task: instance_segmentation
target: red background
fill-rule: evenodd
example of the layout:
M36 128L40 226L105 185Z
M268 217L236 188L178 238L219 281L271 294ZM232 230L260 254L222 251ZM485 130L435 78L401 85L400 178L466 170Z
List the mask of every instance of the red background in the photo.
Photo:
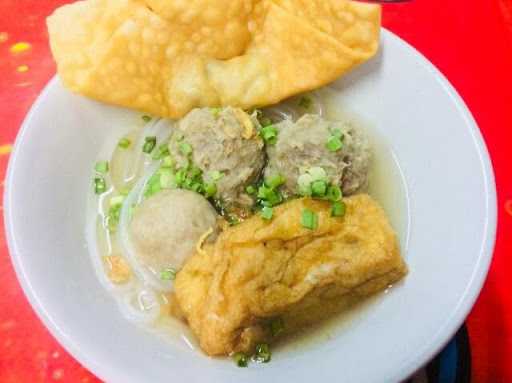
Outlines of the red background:
M383 25L413 45L436 65L449 79L465 100L481 128L494 164L498 193L498 234L494 257L488 278L481 294L467 321L473 358L473 382L512 382L512 282L506 278L511 269L512 191L512 167L509 159L512 141L512 0L416 0L410 3L389 5L384 8ZM56 71L49 51L44 20L57 6L70 1L60 0L0 0L0 180L4 177L10 149L26 112L42 88ZM39 321L27 302L18 284L8 256L3 229L0 228L0 272L2 288L0 298L0 383L6 383L59 381L64 382L93 382L98 380L69 356L52 337ZM28 42L31 49L14 55L9 48L16 42ZM23 72L22 64L28 66L28 70Z

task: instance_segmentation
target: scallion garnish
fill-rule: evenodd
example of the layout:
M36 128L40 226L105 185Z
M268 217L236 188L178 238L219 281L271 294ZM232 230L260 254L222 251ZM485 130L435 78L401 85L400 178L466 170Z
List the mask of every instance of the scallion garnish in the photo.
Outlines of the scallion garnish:
M126 196L121 195L117 195L119 196L112 197L109 202L110 207L114 207L122 205L124 201L125 197Z
M149 137L145 137L145 141L143 147L143 152L149 154L152 152L156 145L157 140L155 136L147 136Z
M196 182L191 185L190 190L192 190L197 193L201 193L200 194L204 192L204 188L202 184L198 182Z
M192 153L192 146L189 144L185 142L181 142L179 145L179 148L182 153L187 156Z
M300 195L305 196L321 196L323 197L324 194L322 182L327 186L328 179L326 171L321 167L312 167L298 177L297 181L298 185L298 191ZM313 184L316 184L315 191L315 195L312 189Z
M339 186L335 185L329 185L328 190L327 188L326 198L330 201L334 202L339 201L342 197L342 192Z
M269 125L262 128L259 133L262 138L267 144L273 145L277 144L278 132L277 128L273 125Z
M118 145L120 148L125 149L129 148L131 144L131 141L127 138L123 138L119 140Z
M215 184L213 183L209 183L204 186L205 195L207 198L212 197L216 194L217 190L217 188Z
M175 162L173 158L169 155L168 155L164 157L162 161L162 167L171 168L172 168L175 166Z
M282 185L286 182L286 180L283 176L279 175L277 175L266 179L265 182L265 183L269 188L274 189Z
M100 161L96 163L95 167L95 171L102 174L106 174L109 170L109 165L108 161Z
M279 191L272 189L265 185L263 185L258 188L258 191L257 196L263 206L267 206L271 207L276 205L282 202L283 200L282 196Z
M175 178L174 174L171 169L162 167L159 171L160 175L159 180L161 189L171 189L175 187L176 187Z
M254 186L250 185L246 187L246 193L250 195L251 195L255 194L257 190L256 189Z
M302 212L301 221L301 225L305 228L312 230L313 230L317 229L318 225L318 214L313 211L308 209L304 209Z
M270 323L270 330L273 337L275 337L281 334L284 330L284 322L282 318L280 317L275 317L277 318L273 318Z
M219 107L215 107L210 109L214 117L217 118L221 112L222 110L223 109Z
M334 201L331 208L331 216L336 217L340 217L345 215L346 207L345 203L342 201Z
M174 280L176 277L176 275L177 271L173 268L168 268L160 272L160 279L165 281Z
M343 140L343 133L341 129L337 128L334 128L330 130L332 136L336 137L342 140Z
M244 353L238 352L234 354L233 355L233 359L237 366L240 367L247 367L249 359L248 358Z
M230 226L235 226L241 223L240 218L234 215L229 215L227 218L227 220Z
M143 121L147 123L151 121L152 117L147 115L143 115L142 118Z
M219 171L212 171L211 173L210 171L210 176L214 181L218 181L224 177L224 173Z
M169 146L165 143L163 143L158 146L157 150L153 152L152 158L155 160L159 160L169 155L170 153L168 147Z
M261 363L268 363L271 359L271 353L268 344L264 343L256 345L255 353L252 359L254 362Z
M273 215L273 209L270 207L264 206L261 211L261 217L266 220L271 220Z
M332 152L335 152L341 149L343 145L342 142L342 141L339 137L333 136L332 136L327 140L326 147L327 149Z
M313 167L308 170L308 173L312 176L312 181L316 181L321 180L327 181L327 174L325 170L321 167Z
M106 186L106 182L104 178L102 177L95 177L94 179L94 183L95 193L99 195L104 193L107 189Z
M196 178L201 176L202 174L202 170L199 168L195 166L191 166L193 167L190 167L188 174L190 178Z
M320 180L318 181L314 181L311 185L312 196L315 197L324 197L326 193L327 189L327 184L324 180Z
M115 232L120 218L122 203L120 204L111 205L109 209L107 217L105 219L105 225L108 229L111 232Z

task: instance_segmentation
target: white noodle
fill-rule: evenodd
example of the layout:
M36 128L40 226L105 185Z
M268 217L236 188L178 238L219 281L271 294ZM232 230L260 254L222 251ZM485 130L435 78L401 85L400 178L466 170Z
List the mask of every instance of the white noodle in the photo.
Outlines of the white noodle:
M132 322L144 324L150 324L157 320L160 314L161 306L155 293L152 289L142 288L138 288L124 295L119 305L122 312L126 318Z
M299 106L299 102L300 98L294 97L277 105L272 106L264 109L265 114L275 122L279 122L285 120L297 121L301 116L307 113L310 114L316 114L322 117L324 115L323 104L319 96L316 92L305 94L304 97L308 97L311 101L311 107L305 110Z

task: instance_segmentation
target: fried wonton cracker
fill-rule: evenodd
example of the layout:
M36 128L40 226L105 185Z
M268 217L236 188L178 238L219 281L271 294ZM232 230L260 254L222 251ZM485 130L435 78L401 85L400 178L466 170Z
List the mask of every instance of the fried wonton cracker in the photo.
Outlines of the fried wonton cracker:
M74 91L102 101L136 109L156 115L177 118L196 107L231 105L245 109L273 104L295 94L317 88L336 79L352 68L373 56L378 47L380 23L380 6L344 0L83 0L57 9L47 20L51 47L60 76L67 87Z

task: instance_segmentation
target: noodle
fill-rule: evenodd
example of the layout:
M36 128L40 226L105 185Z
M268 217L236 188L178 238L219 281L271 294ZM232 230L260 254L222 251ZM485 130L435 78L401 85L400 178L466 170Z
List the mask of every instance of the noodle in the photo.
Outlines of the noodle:
M289 100L282 102L279 104L263 109L265 115L269 117L274 122L279 122L285 120L297 121L302 116L305 114L316 114L322 117L324 113L323 103L320 98L320 95L315 92L312 92L300 97L294 97ZM307 98L310 104L307 108L300 107L300 98Z

